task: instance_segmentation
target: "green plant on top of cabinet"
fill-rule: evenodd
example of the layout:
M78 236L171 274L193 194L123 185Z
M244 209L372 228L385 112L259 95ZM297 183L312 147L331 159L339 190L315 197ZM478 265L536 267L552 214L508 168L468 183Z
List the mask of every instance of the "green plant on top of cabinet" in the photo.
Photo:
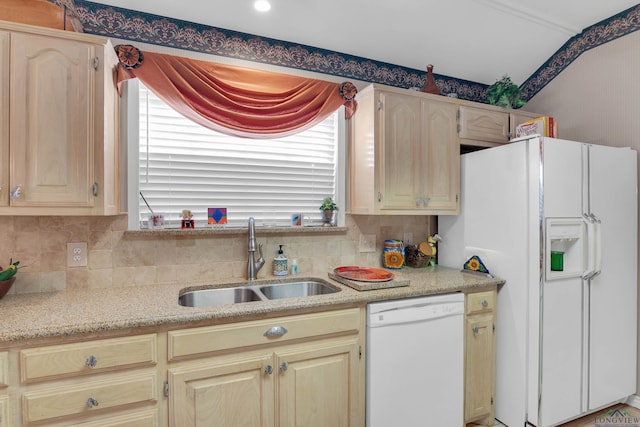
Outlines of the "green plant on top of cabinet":
M406 214L417 215L457 214L459 209L459 144L456 119L457 106L446 98L419 92L371 85L358 94L358 109L353 119L354 127L351 149L350 192L350 214Z
M118 98L115 83L117 57L108 39L83 34L3 22L0 26L0 92L2 96L0 117L0 215L112 215L120 213L119 194Z

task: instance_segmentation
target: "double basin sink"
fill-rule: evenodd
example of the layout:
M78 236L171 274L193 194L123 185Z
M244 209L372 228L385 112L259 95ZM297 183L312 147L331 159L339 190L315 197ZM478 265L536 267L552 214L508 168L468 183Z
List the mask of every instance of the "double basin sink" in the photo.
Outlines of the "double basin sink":
M298 298L335 293L341 289L324 280L314 278L312 279L292 279L280 281L276 283L268 282L257 283L247 282L229 287L212 288L191 290L181 293L178 300L179 305L190 307L206 307L250 302L274 300L288 298Z

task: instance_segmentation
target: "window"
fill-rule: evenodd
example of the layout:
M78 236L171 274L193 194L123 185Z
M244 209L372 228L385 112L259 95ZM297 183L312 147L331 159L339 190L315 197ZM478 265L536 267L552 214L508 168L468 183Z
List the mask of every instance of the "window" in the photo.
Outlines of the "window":
M145 200L154 212L165 215L165 228L180 228L183 210L191 210L196 228L208 228L208 208L226 208L228 227L246 227L248 217L253 216L259 226L291 226L292 214L302 214L304 225L320 225L322 221L319 207L325 197L332 196L341 204L340 184L344 181L344 169L339 159L344 157L344 112L340 109L319 125L293 136L273 140L237 138L218 133L200 126L175 112L138 81L128 81L127 89L129 129L129 185L129 229L146 228L150 211Z

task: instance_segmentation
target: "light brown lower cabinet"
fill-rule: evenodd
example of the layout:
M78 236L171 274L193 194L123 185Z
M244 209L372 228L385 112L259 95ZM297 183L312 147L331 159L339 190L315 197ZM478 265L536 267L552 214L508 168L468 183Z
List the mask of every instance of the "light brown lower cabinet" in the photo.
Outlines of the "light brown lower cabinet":
M101 339L95 336L83 341L79 338L49 339L41 342L13 343L0 351L0 427L34 426L64 427L185 427L207 425L234 426L245 425L265 427L314 426L361 427L365 422L365 306L337 310L172 330L167 326L151 333ZM465 300L465 422L493 425L493 400L495 384L495 337L494 324L496 292L494 288L467 294Z
M170 361L168 383L170 426L181 427L208 425L214 420L219 426L319 426L364 426L364 361L361 357L363 312L356 308L331 312L311 314L168 332ZM196 360L180 361L194 356ZM173 363L172 354L178 361Z
M76 342L63 339L66 343L57 344L54 339L42 345L22 347L19 343L0 355L0 374L4 360L9 369L9 379L6 383L7 397L0 387L0 427L32 426L65 427L72 426L95 427L117 426L138 427L159 427L158 403L162 395L162 380L157 367L158 359L158 348L157 333L141 335Z
M479 292L468 293L465 298L465 423L471 423L494 426L495 366L495 319L496 289Z

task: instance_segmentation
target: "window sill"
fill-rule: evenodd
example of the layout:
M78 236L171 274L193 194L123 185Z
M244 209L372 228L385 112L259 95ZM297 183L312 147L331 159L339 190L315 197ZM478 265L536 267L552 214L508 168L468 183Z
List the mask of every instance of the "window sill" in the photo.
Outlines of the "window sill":
M248 231L246 227L234 228L227 228L222 227L218 228L182 229L179 228L159 229L131 230L125 230L124 235L130 237L177 237L175 236L186 237L227 236L240 235L246 235ZM260 235L284 235L307 234L333 235L338 234L346 234L349 228L340 226L320 227L264 227L256 226L256 233Z

